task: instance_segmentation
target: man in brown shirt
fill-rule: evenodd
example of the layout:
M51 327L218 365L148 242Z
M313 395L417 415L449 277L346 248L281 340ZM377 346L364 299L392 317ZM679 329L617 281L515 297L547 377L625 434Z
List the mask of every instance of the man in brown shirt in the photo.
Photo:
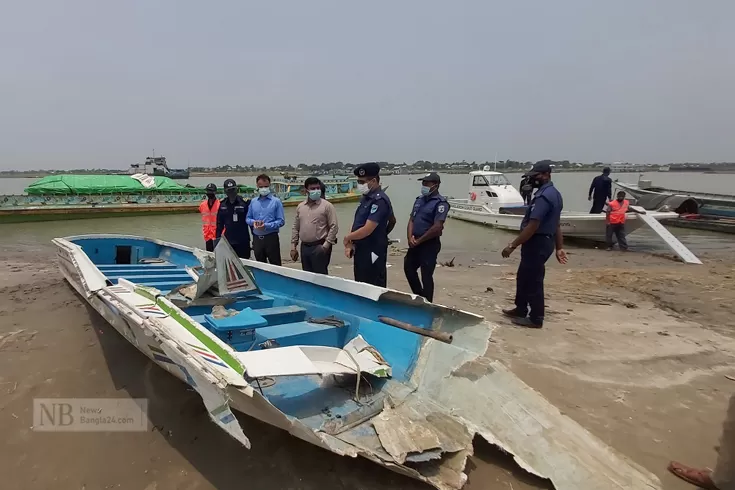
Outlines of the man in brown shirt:
M297 246L301 241L301 261L303 270L323 274L328 274L328 266L331 258L332 246L337 240L338 226L336 213L333 205L325 199L324 186L318 178L310 177L305 180L304 186L307 192L307 199L298 205L292 229L291 250L290 254L293 261L298 260L299 256Z

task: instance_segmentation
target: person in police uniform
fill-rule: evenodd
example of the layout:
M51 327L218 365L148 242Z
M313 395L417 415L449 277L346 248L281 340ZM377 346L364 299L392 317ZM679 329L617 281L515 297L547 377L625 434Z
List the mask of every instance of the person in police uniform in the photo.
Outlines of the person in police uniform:
M517 271L515 305L513 309L504 309L503 314L510 317L516 325L533 328L542 328L544 318L544 292L543 285L545 274L545 264L556 248L556 259L563 265L568 261L563 246L563 237L560 227L560 216L563 206L562 196L551 181L551 167L548 163L538 162L527 175L531 180L533 187L537 189L521 223L521 233L502 252L502 256L507 259L518 246L521 246L521 260Z
M354 221L350 232L343 239L346 257L354 259L354 280L384 287L387 285L387 263L388 235L394 227L396 222L391 202L381 187L379 174L380 166L376 163L365 163L355 168L354 172L357 177L357 189L363 196L355 213Z
M217 243L223 234L234 250L238 257L249 259L251 251L249 228L246 221L249 204L249 200L244 200L238 193L239 189L236 183L233 179L227 179L224 183L224 189L226 197L220 201L220 206L217 215L216 238Z
M449 208L446 198L438 193L441 180L437 173L431 173L422 178L421 194L414 203L407 227L407 238L409 248L404 259L404 272L413 293L426 298L429 302L433 302L434 286L433 276L441 246L440 239ZM421 269L421 280L419 280L417 269Z

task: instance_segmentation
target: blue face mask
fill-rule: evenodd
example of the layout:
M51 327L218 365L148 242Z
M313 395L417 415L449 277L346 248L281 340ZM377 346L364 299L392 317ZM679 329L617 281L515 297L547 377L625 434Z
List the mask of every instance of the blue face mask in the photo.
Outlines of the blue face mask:
M431 192L431 187L422 185L421 188L421 195L424 196L429 195Z
M258 188L259 195L264 197L269 195L270 193L271 192L269 187L262 187Z
M320 189L317 189L313 190L309 190L308 192L308 196L310 200L314 201L318 201L321 197L321 191Z

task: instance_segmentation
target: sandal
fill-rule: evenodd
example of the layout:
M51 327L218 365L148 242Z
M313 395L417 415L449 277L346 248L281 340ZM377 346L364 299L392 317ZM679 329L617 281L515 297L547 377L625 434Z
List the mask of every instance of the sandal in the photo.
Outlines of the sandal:
M667 468L670 472L679 478L689 483L697 486L706 490L719 490L711 479L712 471L708 469L697 469L689 467L677 462L672 461Z

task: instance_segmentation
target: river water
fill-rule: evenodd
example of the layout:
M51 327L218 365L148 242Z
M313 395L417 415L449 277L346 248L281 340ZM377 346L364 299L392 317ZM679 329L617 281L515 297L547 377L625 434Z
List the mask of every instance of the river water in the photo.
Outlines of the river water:
M192 246L203 247L199 215L195 214L131 217L11 224L0 225L0 248L48 249L51 238L88 233L116 233L142 235ZM500 261L500 251L512 237L512 233L451 219L447 223L442 240L441 261L457 256L458 260ZM719 174L655 172L644 174L644 178L652 179L655 185L701 192L730 193L735 185L735 174ZM382 181L393 204L398 223L391 237L400 238L405 245L405 228L412 205L421 188L417 175L384 176ZM588 211L587 190L596 172L561 172L553 175L553 181L563 195L565 210ZM695 253L717 251L735 246L735 236L692 230L672 228L672 232ZM666 246L648 230L640 230L628 237L633 250L661 252L667 251ZM466 199L469 182L467 175L442 175L441 194ZM340 237L351 225L356 203L335 204L340 226ZM7 178L0 180L0 194L18 194L35 179ZM281 243L284 257L287 256L295 208L285 208L286 225L281 232ZM202 187L212 180L219 188L226 177L220 176L215 179L210 177L195 177L183 182ZM639 174L627 173L611 176L623 182L635 182ZM347 261L341 254L342 247L336 247L332 263L344 265ZM254 185L254 177L236 177L237 183ZM509 173L508 177L516 187L522 175ZM398 257L392 257L390 261L398 264Z

